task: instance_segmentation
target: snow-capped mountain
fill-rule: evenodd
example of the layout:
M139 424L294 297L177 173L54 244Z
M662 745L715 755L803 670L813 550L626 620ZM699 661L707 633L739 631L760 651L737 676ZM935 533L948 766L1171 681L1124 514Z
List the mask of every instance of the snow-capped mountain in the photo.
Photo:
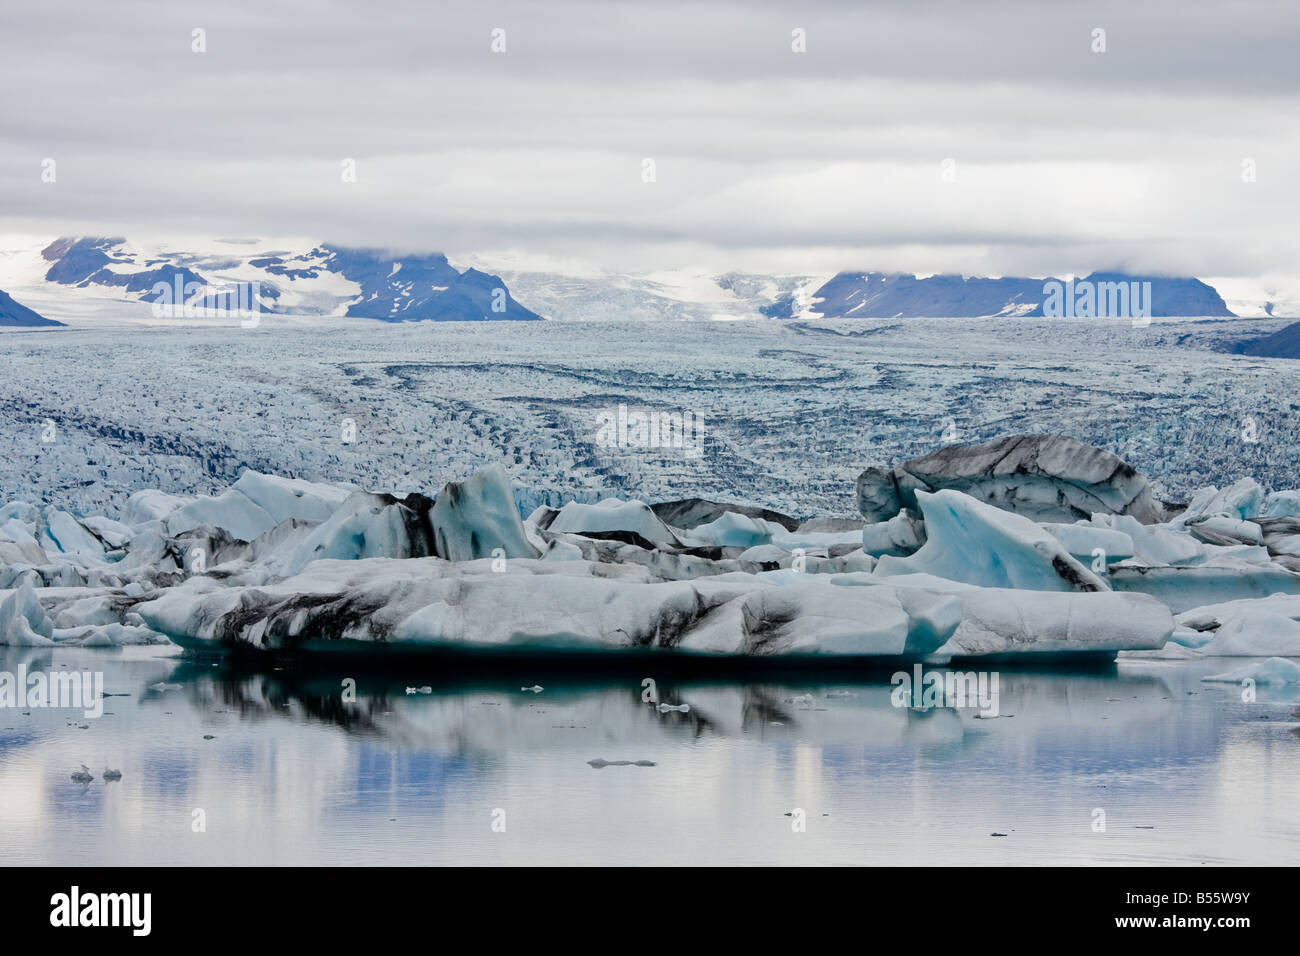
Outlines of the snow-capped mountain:
M1050 311L1048 283L1059 283L1063 297L1090 286L1099 295L1119 284L1139 296L1141 315L1185 317L1267 316L1277 314L1262 288L1236 283L1232 309L1215 287L1197 278L1098 273L1076 279L1017 277L996 278L873 272L841 272L833 276L766 275L738 272L677 271L643 274L611 273L567 262L517 260L509 256L475 258L475 262L503 276L511 287L551 317L583 319L645 318L649 319L834 318L1039 317L1055 314L1070 317L1088 317L1072 303L1055 313Z
M145 303L180 302L189 307L213 309L243 299L268 314L358 317L390 322L427 321L536 320L543 317L517 302L500 278L474 269L458 271L439 253L407 255L383 250L234 240L219 241L208 251L144 248L119 237L63 237L41 248L42 282Z
M824 318L863 318L1041 316L1071 314L1083 316L1083 312L1050 312L1048 283L1059 283L1063 292L1068 281L1081 289L1087 284L1094 288L1116 284L1128 288L1150 282L1149 300L1144 302L1151 316L1230 317L1232 313L1216 289L1196 278L1143 276L1117 273L1095 273L1077 281L1020 277L983 278L954 275L920 276L871 272L841 272L814 293L811 310Z
M149 319L159 302L183 302L193 312L247 302L266 315L373 319L388 322L416 321L682 319L689 320L1088 316L1074 308L1074 292L1085 287L1132 290L1135 314L1186 317L1278 316L1292 314L1296 298L1288 284L1100 273L1077 279L912 274L859 271L817 276L711 272L703 269L631 273L610 272L587 263L533 258L510 253L457 256L455 265L445 255L349 247L306 239L133 242L121 237L65 237L0 252L0 284L41 315L65 320L109 314ZM1048 286L1058 283L1069 302L1054 312Z

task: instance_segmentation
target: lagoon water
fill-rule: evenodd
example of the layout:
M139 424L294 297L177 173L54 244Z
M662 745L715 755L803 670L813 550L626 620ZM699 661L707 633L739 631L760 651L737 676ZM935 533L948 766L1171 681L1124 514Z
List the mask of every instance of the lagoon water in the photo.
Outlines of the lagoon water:
M644 701L641 672L569 673L519 667L449 676L444 666L407 674L248 672L183 658L174 647L0 649L0 669L103 671L106 697L104 716L85 720L78 710L0 708L0 864L796 864L1287 864L1300 860L1300 690L1260 687L1256 701L1244 702L1240 686L1200 681L1244 661L1127 662L1099 671L999 670L999 718L981 718L977 709L912 710L893 706L889 674L749 673L735 680L660 675L659 699L691 710L662 712ZM342 700L346 677L356 679L356 702ZM95 777L88 785L70 779L83 763ZM105 766L122 771L121 781L104 782Z

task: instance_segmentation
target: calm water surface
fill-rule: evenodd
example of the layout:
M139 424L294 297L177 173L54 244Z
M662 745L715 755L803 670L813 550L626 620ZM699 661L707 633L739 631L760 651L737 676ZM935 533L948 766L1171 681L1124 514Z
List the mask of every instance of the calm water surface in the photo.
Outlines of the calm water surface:
M343 672L325 674L249 673L182 659L174 648L0 650L0 671L79 669L104 672L107 699L103 717L83 720L80 710L0 708L0 864L255 864L762 863L985 864L1094 863L1285 864L1300 861L1300 692L1265 688L1248 704L1237 686L1202 683L1199 677L1235 668L1245 661L1127 663L1103 672L1000 671L1000 718L980 720L976 710L913 711L891 705L888 676L748 675L740 681L659 678L661 700L691 705L689 713L661 713L642 699L642 674L430 676L357 674L357 702L341 702ZM652 761L654 766L589 766L596 760ZM83 785L69 778L84 763L96 779ZM119 782L103 781L105 766L122 770ZM193 831L196 809L204 812L206 832ZM792 827L796 807L804 813L805 831ZM1105 811L1105 832L1094 831L1097 810Z

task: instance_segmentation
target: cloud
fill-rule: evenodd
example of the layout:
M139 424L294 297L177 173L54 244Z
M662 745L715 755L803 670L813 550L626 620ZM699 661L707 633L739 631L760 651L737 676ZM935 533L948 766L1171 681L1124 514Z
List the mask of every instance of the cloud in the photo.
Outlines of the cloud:
M618 269L689 265L786 271L853 268L1056 273L1110 267L1237 276L1295 270L1300 134L1295 130L1300 81L1293 54L1300 36L1300 8L1280 4L1124 3L743 3L583 2L367 5L270 0L214 8L185 4L54 2L9 12L0 50L6 108L0 119L0 180L5 232L318 236L336 242L434 248L453 254L510 247L553 256L587 255ZM791 52L793 29L806 30L807 53ZM491 52L491 30L505 29L506 53ZM56 161L56 183L41 182L41 162ZM206 53L191 51L193 30L205 30ZM356 160L356 183L343 182L341 163ZM1106 52L1092 52L1096 28L1106 30ZM646 158L654 159L655 182L642 181ZM955 161L955 181L941 177L944 159ZM1255 164L1256 182L1242 182L1245 161Z

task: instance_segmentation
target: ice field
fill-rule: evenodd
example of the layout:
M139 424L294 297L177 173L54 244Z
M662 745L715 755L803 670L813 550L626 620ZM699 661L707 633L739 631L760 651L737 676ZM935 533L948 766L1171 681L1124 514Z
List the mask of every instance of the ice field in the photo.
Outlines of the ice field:
M866 465L893 463L947 443L1031 432L1059 432L1114 451L1151 479L1165 499L1184 500L1198 487L1252 476L1267 488L1293 487L1300 470L1300 367L1283 360L1247 358L1215 351L1215 346L1277 329L1280 320L1158 321L1143 329L1118 320L897 320L849 321L439 323L390 325L361 321L302 324L268 318L258 327L86 323L63 329L0 334L0 496L110 514L134 491L149 487L180 494L211 493L233 482L244 469L383 490L431 492L492 462L502 462L529 504L615 495L653 501L697 495L760 505L798 516L854 515L853 480ZM703 454L691 457L667 440L647 449L630 440L600 441L601 421L624 404L633 412L702 417Z

